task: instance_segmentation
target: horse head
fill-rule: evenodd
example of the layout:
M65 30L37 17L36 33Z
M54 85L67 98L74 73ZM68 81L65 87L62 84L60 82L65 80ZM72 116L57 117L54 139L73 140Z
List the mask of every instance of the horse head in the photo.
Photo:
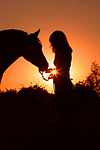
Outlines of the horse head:
M48 66L48 63L42 51L42 45L39 39L38 40L38 35L40 31L40 29L36 32L28 35L27 32L26 32L19 30L14 29L10 29L8 30L4 30L0 31L0 81L1 83L2 76L4 72L18 57L22 56L27 60L39 68L39 71L43 71L47 70Z
M40 31L40 29L34 33L32 33L27 36L26 45L25 50L24 48L24 53L23 55L25 59L29 61L33 64L39 68L39 71L43 71L47 70L48 66L48 63L42 51L42 46L41 42L38 37L38 35Z

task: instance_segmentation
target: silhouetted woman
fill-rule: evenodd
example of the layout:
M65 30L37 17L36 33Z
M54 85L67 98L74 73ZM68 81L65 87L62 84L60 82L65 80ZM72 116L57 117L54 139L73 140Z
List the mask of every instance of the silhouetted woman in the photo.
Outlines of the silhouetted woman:
M50 35L49 42L50 42L52 47L52 50L55 54L54 64L56 67L57 73L55 74L53 79L55 91L56 101L60 117L61 129L62 127L65 131L66 129L64 128L69 128L71 124L70 119L70 101L69 99L72 88L72 83L70 77L70 69L72 57L72 50L68 43L67 39L65 35L62 31L55 31Z
M66 106L64 105L69 105L69 98L71 91L72 87L72 83L70 77L70 69L72 57L72 50L68 43L67 39L65 35L62 31L54 31L50 36L49 40L51 44L53 52L55 53L54 65L56 66L57 74L55 75L53 80L55 89L55 94L57 98L58 103L60 103L57 105L60 105L60 108Z
M72 86L72 83L70 77L70 69L72 57L72 50L68 43L67 39L65 35L62 31L55 31L50 35L49 42L51 43L52 49L55 54L54 65L56 66L57 74L55 74L53 80L55 88L55 92L56 100L58 111L58 130L60 129L61 136L59 137L58 135L59 141L60 144L61 142L61 146L60 149L70 149L75 148L83 150L84 148L83 140L80 139L75 131L71 118L70 113L70 96L73 84Z

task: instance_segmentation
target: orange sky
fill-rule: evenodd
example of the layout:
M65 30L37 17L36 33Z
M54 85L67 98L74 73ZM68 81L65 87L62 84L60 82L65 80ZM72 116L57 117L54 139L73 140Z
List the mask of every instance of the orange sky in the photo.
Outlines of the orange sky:
M34 32L40 28L42 29L39 35L39 39L41 40L43 46L43 50L44 54L49 62L52 63L54 55L52 53L50 47L49 49L49 44L48 40L50 35L53 31L58 29L63 31L66 35L70 45L73 49L73 58L71 70L71 75L74 83L84 79L88 74L90 70L91 64L95 59L100 66L100 41L99 43L100 37L100 0L63 0L27 0L29 1L23 0L4 0L0 2L0 30L9 29L14 28L23 30L29 33ZM2 80L0 87L3 91L6 88L19 88L23 85L28 86L32 83L33 85L39 81L40 85L43 84L48 86L46 86L49 91L52 90L52 81L48 82L42 80L41 76L38 72L38 68L29 63L21 57L5 71Z

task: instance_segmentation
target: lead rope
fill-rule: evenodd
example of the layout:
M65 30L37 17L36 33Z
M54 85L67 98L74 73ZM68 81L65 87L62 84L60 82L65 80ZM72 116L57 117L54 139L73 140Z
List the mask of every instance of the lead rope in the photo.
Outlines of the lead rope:
M46 81L50 81L48 80L53 79L54 74L53 76L52 72L49 76L48 79L45 78L42 71L40 71L40 73L42 76L42 78Z
M45 78L42 71L40 71L40 73L42 76L42 77L45 81L49 81L49 77L48 79Z

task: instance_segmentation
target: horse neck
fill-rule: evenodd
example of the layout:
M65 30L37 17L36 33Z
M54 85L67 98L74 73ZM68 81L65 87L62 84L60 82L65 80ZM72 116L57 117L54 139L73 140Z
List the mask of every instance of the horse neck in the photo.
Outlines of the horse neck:
M17 51L15 50L9 49L9 51L4 52L6 51L2 51L0 61L0 82L2 78L2 76L3 74L8 67L21 56L18 50Z

